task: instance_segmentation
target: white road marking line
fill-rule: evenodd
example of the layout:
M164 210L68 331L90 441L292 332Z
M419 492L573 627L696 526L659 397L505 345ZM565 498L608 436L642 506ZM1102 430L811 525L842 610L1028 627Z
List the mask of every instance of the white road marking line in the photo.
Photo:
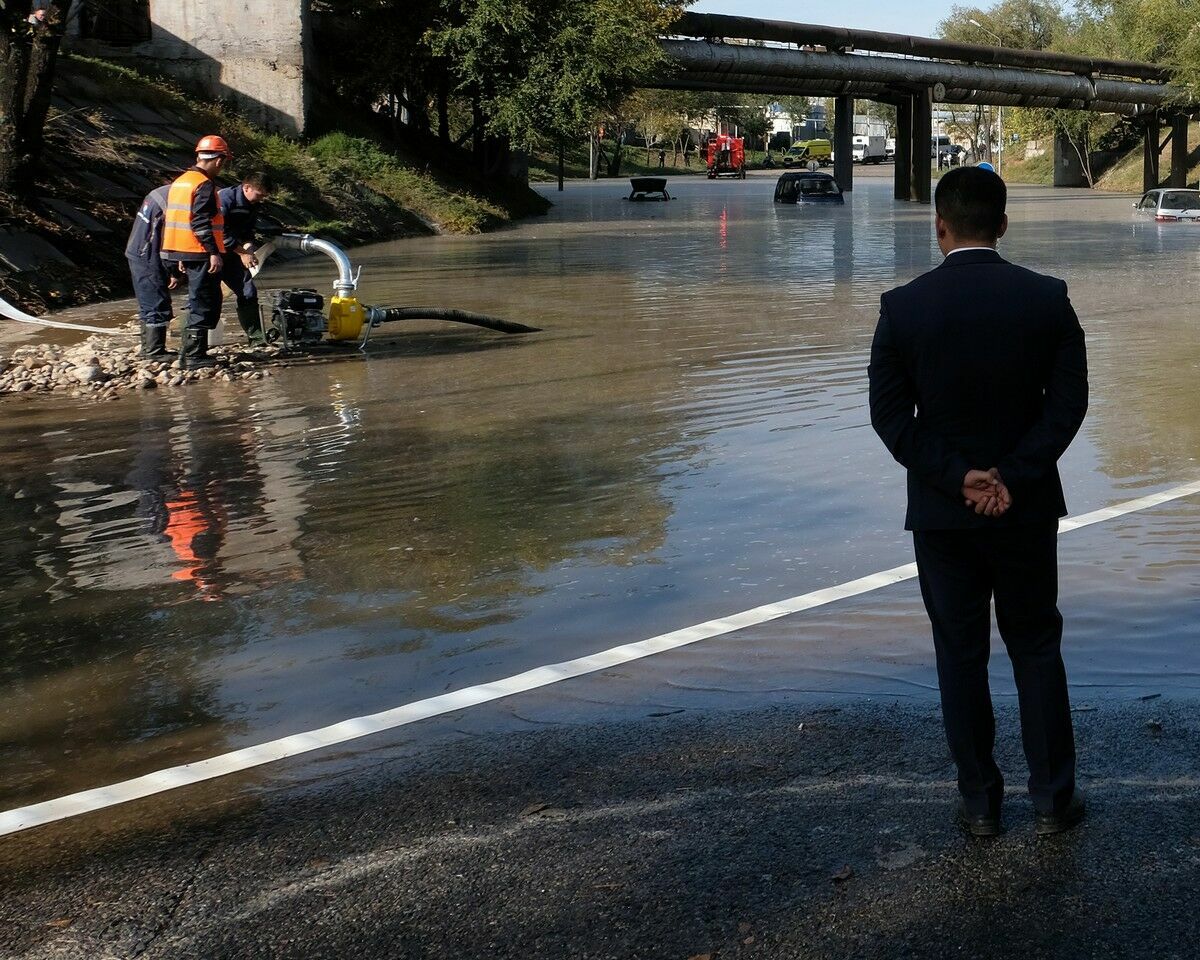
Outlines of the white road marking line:
M883 588L916 577L916 564L910 563L836 585L562 663L539 667L516 675L415 702L375 714L360 717L192 763L172 767L109 786L87 790L0 813L0 836L36 827L248 769L531 690L620 665ZM1116 518L1200 493L1200 480L1061 521L1060 533Z

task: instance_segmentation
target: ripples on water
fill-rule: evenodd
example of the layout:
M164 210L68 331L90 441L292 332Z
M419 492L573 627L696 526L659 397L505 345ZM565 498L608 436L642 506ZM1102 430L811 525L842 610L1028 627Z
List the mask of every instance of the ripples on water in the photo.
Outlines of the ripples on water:
M867 426L865 365L880 292L934 265L929 209L894 204L887 181L863 181L844 210L773 207L768 180L679 183L671 204L629 204L615 185L572 185L548 218L487 238L410 241L362 250L364 298L381 305L428 303L483 310L546 328L525 340L435 326L394 329L367 357L300 365L264 382L148 394L99 407L62 402L5 402L0 562L5 651L0 708L0 767L8 798L36 798L371 711L668 630L906 562L901 475ZM1030 190L1015 193L1008 256L1067 278L1090 340L1093 412L1063 466L1074 513L1196 476L1200 429L1194 398L1200 351L1197 341L1196 227L1132 223L1127 200ZM1187 501L1068 536L1062 548L1072 676L1081 689L1196 689L1197 507ZM592 697L621 699L643 677L665 689L929 693L933 681L925 627L914 590L894 589L702 646L627 673ZM329 283L324 263L276 269L269 286Z

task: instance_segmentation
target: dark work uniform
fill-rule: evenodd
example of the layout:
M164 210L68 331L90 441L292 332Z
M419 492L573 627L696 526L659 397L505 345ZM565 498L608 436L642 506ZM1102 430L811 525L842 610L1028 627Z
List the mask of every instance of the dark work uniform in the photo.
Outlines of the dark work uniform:
M164 186L154 190L146 196L135 218L125 251L142 324L146 326L167 326L173 314L168 282L169 278L168 266L161 257L162 230L169 186Z
M220 189L219 194L225 221L226 252L221 280L235 293L239 306L251 303L256 312L258 308L258 295L251 272L243 264L238 254L244 244L255 240L259 203L249 203L240 184Z
M220 274L208 274L209 255L224 255L213 234L212 221L219 211L216 184L197 167L191 169L204 175L205 181L193 192L191 214L191 229L196 239L203 248L203 252L193 253L163 250L162 257L169 264L182 263L186 274L189 292L187 325L192 328L210 330L216 327L220 317L222 302L220 287Z
M1087 409L1088 386L1084 336L1062 281L1009 264L991 249L953 252L939 268L883 295L869 369L871 421L890 451L908 471L907 527L913 534L921 591L932 625L944 722L965 805L971 814L989 814L1000 802L1004 783L993 758L994 723L987 671L990 648L990 603L994 598L997 624L1013 665L1032 802L1039 813L1060 814L1074 793L1075 753L1065 671L1060 651L1063 622L1057 607L1057 526L1066 509L1056 463L1078 431ZM967 470L997 468L1013 497L1010 509L1000 517L984 517L965 506L961 488Z

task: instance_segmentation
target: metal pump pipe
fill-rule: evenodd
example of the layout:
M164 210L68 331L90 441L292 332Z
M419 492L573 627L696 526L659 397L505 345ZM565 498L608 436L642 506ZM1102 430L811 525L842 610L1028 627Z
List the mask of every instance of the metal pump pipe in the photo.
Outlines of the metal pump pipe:
M340 297L352 297L357 287L357 281L348 255L337 245L309 234L292 234L284 233L274 240L276 247L287 249L296 249L307 254L317 252L321 253L333 260L337 267L339 275L333 286L335 294Z

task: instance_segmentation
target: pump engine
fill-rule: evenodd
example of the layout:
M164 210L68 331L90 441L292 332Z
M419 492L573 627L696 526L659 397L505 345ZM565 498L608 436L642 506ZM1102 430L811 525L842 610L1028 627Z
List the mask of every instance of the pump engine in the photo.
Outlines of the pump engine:
M324 312L324 298L314 290L304 289L290 289L273 292L271 300L271 319L265 331L266 339L271 343L278 343L285 348L292 347L308 347L320 342L328 329L328 322Z

